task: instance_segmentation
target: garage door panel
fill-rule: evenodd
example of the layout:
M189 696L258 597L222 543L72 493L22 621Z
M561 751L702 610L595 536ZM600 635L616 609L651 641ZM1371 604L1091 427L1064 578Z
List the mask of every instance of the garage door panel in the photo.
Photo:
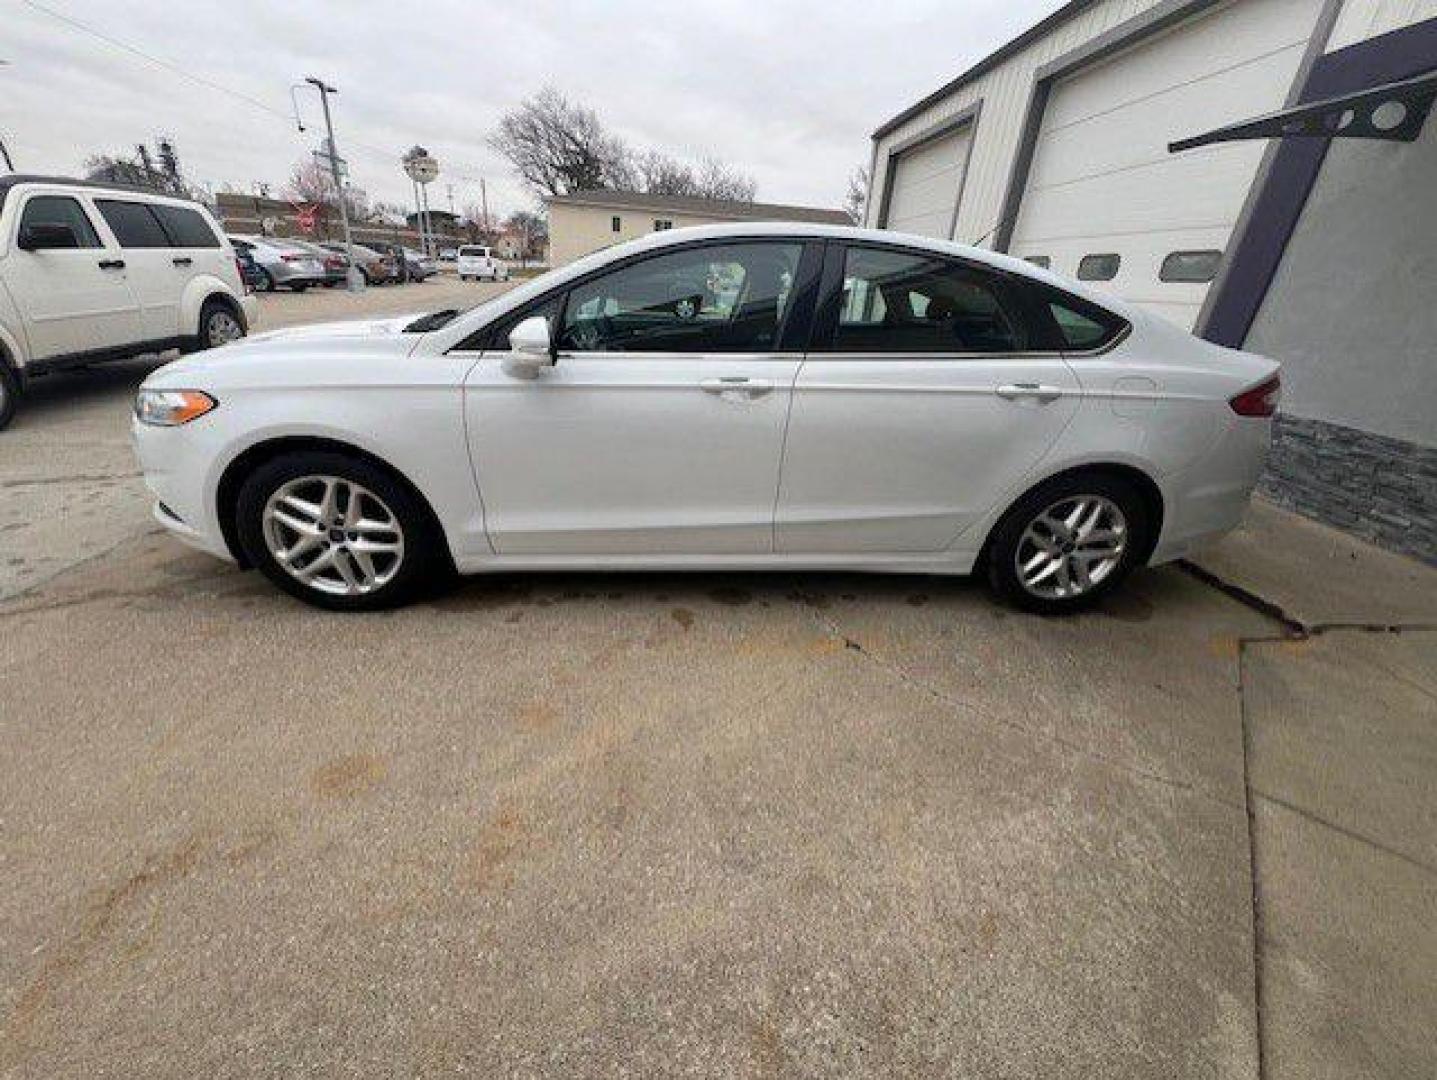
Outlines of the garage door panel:
M1249 65L1223 74L1218 80L1184 84L1088 120L1056 130L1042 139L1043 153L1035 157L1029 180L1029 190L1037 191L1078 178L1149 164L1171 162L1186 156L1169 154L1166 146L1178 130L1191 134L1251 117L1254 102L1282 101L1292 78L1288 68L1295 68L1299 57L1294 53L1291 65L1267 63Z
M1275 51L1290 47L1305 48L1315 15L1313 0L1240 0L1235 4L1196 19L1055 84L1044 118L1044 129L1055 129L1181 84L1209 78L1225 70L1254 63Z
M969 146L970 128L966 126L951 134L921 145L898 156L892 166L891 191L884 226L891 230L947 239L952 222L954 207L962 184Z
M1063 236L1129 236L1150 231L1215 227L1229 230L1236 211L1231 193L1236 187L1244 190L1262 155L1260 144L1217 147L1211 153L1178 157L1151 167L1110 174L1039 192L1023 210L1021 235L1015 236L1015 249Z

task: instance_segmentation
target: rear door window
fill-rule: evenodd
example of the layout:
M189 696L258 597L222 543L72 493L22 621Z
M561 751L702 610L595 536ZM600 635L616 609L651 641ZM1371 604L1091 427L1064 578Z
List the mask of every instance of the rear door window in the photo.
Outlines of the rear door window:
M1025 351L1031 340L1017 295L999 275L934 255L852 246L844 254L842 293L829 348L843 352L986 354Z
M172 246L164 229L148 204L126 200L96 199L96 206L114 233L121 247L130 249L163 248Z
M219 239L202 214L196 210L160 204L151 207L175 247L186 248L219 248Z

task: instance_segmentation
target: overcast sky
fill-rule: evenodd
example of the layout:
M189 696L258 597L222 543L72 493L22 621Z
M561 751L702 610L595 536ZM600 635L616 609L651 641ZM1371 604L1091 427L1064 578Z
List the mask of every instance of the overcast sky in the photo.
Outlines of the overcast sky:
M426 145L442 164L430 203L443 209L450 181L458 210L478 203L480 176L488 182L491 212L535 204L485 141L503 112L548 83L594 108L606 124L637 147L654 147L688 160L714 154L755 177L760 200L838 207L851 169L868 161L872 128L1059 6L1057 0L831 0L707 0L699 3L428 0L421 2L354 0L39 0L0 0L0 128L19 170L75 174L93 152L132 153L135 143L173 135L187 176L199 182L282 186L296 162L309 155L321 124L316 94L308 88L300 97L307 135L290 122L290 84L311 73L335 83L336 137L354 181L376 199L410 201L397 156L414 143ZM246 101L186 79L46 13L42 7L247 97Z

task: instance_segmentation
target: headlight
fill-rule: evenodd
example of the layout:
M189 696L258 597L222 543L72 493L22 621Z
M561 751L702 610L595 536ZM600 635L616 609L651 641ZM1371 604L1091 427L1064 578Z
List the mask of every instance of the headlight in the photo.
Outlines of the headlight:
M213 410L219 404L214 398L203 392L191 390L142 390L136 396L135 415L140 422L157 426L178 426L189 422Z

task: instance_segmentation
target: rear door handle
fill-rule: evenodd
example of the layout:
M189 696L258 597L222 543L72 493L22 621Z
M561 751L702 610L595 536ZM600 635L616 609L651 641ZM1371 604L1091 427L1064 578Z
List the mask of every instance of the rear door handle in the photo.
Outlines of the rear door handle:
M751 398L763 396L773 390L774 386L772 380L751 378L740 376L706 378L699 381L699 386L704 392L712 394L741 394Z
M172 264L178 267L192 265L193 261L192 257L174 257L172 260Z
M123 259L107 259L98 261L98 267L102 269L122 269L127 265Z
M1063 395L1063 390L1059 387L1035 383L1011 383L998 386L994 391L1002 399L1012 401L1030 399L1046 404L1058 399Z

